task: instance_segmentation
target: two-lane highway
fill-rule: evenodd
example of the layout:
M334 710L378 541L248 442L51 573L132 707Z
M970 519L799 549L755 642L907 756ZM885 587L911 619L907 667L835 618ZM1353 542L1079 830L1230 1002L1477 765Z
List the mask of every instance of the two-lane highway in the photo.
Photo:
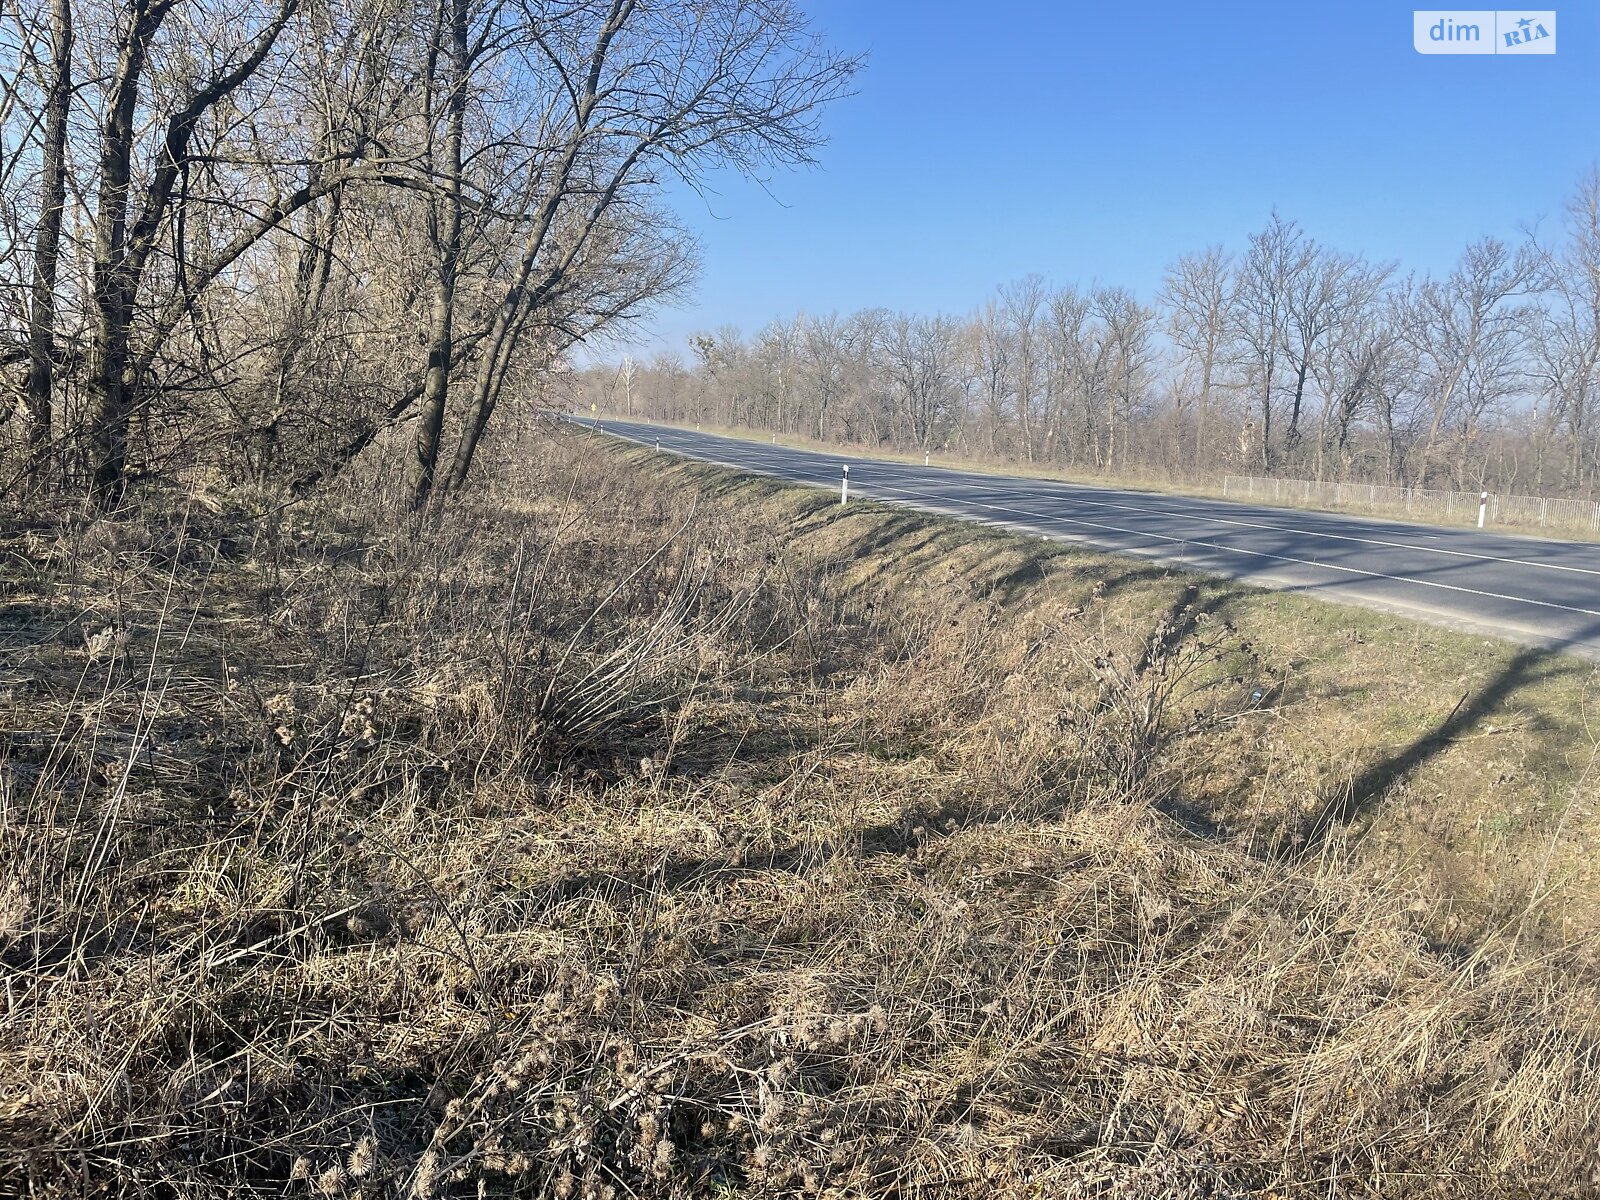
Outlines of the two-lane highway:
M849 466L851 495L1170 563L1176 567L1383 610L1457 628L1600 658L1600 545L1465 530L965 471L792 449L632 421L601 419L602 431L665 451L804 484L838 488L844 464Z

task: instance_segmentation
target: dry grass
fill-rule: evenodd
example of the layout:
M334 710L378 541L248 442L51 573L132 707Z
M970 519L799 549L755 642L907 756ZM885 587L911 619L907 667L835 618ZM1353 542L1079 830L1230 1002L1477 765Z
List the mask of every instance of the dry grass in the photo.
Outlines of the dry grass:
M1591 848L1600 837L1595 690L1600 674L1592 662L1321 600L1315 594L1266 590L875 504L854 502L847 513L792 487L681 461L667 472L734 503L752 524L783 530L790 550L835 564L840 583L863 598L886 592L903 604L952 604L951 583L958 582L966 597L1000 602L1012 631L1053 619L1097 582L1105 583L1105 619L1118 628L1140 630L1186 607L1225 620L1275 659L1257 685L1283 684L1271 723L1236 723L1198 760L1205 768L1187 782L1187 809L1213 831L1267 845L1330 812L1356 826L1361 870L1427 897L1451 933L1526 920L1527 912L1557 940L1589 947L1600 928L1600 882Z
M35 1195L608 1196L1580 1196L1600 1187L1595 990L1578 949L1538 939L1520 918L1447 939L1435 897L1371 877L1324 779L1299 773L1304 663L1189 583L1162 578L1164 609L1091 557L972 534L685 468L638 470L589 439L561 437L512 448L513 469L439 525L411 531L354 494L288 513L239 499L120 522L10 521L5 530L0 707L0 1191ZM1279 762L1278 805L1248 781ZM899 574L876 568L892 538Z

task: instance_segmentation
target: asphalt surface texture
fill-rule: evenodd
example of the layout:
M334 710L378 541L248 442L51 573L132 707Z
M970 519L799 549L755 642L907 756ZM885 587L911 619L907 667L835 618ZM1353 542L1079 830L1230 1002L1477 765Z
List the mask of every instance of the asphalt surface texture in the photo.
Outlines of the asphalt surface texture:
M796 483L838 489L847 465L850 498L894 504L1120 554L1142 556L1189 571L1371 608L1461 630L1600 659L1600 544L1511 535L1472 528L1446 528L1340 514L1305 511L969 471L802 450L633 421L582 418L578 424L667 452Z

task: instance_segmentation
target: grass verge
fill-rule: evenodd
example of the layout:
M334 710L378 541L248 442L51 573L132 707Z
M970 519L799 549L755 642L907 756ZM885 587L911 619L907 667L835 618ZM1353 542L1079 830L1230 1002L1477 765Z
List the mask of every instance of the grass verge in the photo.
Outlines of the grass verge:
M870 505L843 511L817 494L561 436L506 447L499 482L420 530L347 495L288 513L242 502L81 526L38 518L6 524L0 696L0 1185L37 1195L1066 1196L1590 1195L1596 1176L1595 998L1568 847L1584 834L1586 664ZM1528 809L1491 831L1471 813L1484 802ZM1491 870L1476 867L1486 837L1506 851Z

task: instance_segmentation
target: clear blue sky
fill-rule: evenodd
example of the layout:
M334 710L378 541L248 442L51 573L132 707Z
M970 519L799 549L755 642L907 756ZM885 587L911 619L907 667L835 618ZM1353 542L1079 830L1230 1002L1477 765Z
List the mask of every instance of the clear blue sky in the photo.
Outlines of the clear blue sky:
M661 313L630 345L636 355L683 347L687 333L731 322L752 331L776 316L878 305L922 311L966 312L999 284L1035 270L1053 280L1122 282L1148 300L1174 255L1219 241L1237 248L1276 206L1326 243L1422 270L1444 270L1466 242L1485 233L1512 238L1522 222L1555 222L1577 176L1600 158L1600 0L1558 6L1558 53L1553 56L1422 56L1412 48L1412 7L1368 0L1088 5L1034 0L801 0L833 45L870 55L856 94L830 110L818 169L774 175L767 187L719 176L706 200L684 192L675 203L704 250L701 282L683 308Z

